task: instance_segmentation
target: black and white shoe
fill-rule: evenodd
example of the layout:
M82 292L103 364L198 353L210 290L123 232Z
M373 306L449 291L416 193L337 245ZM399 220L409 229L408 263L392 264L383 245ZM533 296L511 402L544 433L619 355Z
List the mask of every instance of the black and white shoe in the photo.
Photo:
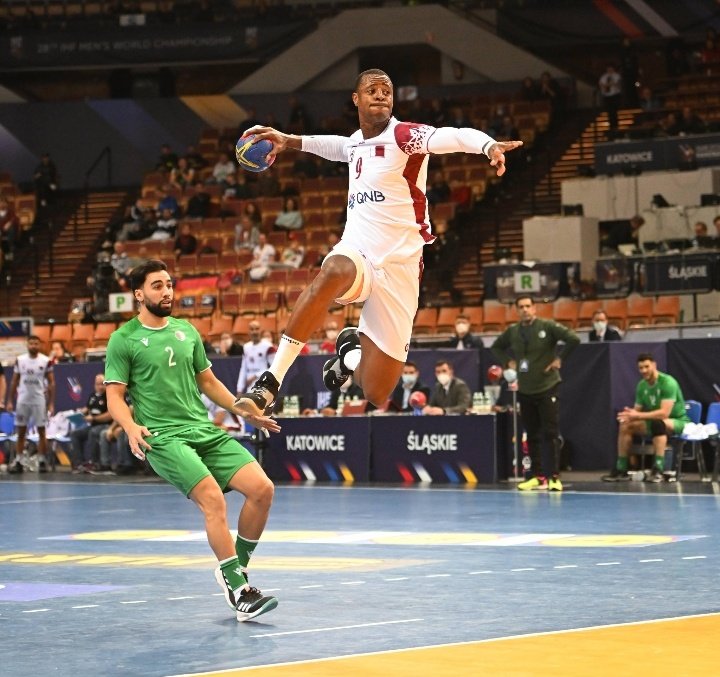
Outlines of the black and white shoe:
M348 375L353 371L348 370L344 362L344 358L350 351L360 348L360 339L357 327L345 327L338 335L336 339L336 353L340 361L342 371Z
M341 361L339 357L334 357L326 361L323 367L323 381L327 389L331 391L335 391L339 390L341 386L345 384L352 372L343 370Z
M645 478L644 482L655 483L659 483L663 482L664 477L662 472L658 467L653 467L649 474Z
M280 386L274 375L269 371L265 371L261 375L254 383L249 392L239 395L235 402L235 406L241 410L241 415L266 416L271 414L277 398Z
M218 566L214 571L215 579L223 592L227 603L230 608L235 609L237 602L232 588L227 579L224 575L221 568Z
M244 622L254 618L275 609L278 605L278 601L275 597L263 595L259 590L253 587L248 587L241 592L235 608L237 621Z
M617 468L613 468L610 473L601 477L601 480L605 482L614 482L629 481L630 477L627 471L622 471Z
M24 466L17 457L8 467L8 474L20 474L24 472Z

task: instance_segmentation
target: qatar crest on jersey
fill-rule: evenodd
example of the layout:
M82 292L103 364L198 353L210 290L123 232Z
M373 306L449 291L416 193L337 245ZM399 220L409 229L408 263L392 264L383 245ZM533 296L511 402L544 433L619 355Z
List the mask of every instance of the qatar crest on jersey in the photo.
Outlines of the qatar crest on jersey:
M395 135L398 146L405 154L410 155L420 153L424 153L428 138L435 129L427 125L414 123L399 123L395 130Z

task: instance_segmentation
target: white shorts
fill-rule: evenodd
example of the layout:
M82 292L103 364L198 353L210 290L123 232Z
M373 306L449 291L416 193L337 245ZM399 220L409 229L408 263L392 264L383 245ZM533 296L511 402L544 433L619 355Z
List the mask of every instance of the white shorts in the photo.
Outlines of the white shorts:
M358 331L368 336L384 353L404 364L407 359L414 318L418 307L420 268L420 256L408 262L394 263L387 263L381 268L375 267L360 251L365 275L371 279L370 289L361 312ZM342 249L350 246L341 242L338 253L342 255Z
M45 427L47 423L47 407L45 404L21 403L17 403L15 410L15 425L21 427L27 427L31 421L39 428Z

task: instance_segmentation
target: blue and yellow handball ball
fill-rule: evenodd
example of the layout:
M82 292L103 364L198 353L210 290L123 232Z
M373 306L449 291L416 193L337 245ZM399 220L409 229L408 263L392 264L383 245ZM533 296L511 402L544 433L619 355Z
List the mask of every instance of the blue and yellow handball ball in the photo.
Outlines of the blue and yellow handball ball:
M252 143L256 135L249 134L242 137L237 141L235 151L237 160L240 166L247 171L260 172L269 168L275 160L274 156L268 161L267 157L268 153L272 151L273 145L271 141L267 140L262 140L256 143Z

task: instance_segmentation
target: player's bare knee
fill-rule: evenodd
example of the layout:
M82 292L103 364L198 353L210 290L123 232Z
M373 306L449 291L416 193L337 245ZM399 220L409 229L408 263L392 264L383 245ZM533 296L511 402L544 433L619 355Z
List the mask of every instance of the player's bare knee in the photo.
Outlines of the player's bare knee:
M268 509L272 503L274 496L274 485L269 478L265 478L262 482L258 482L257 486L253 492L252 497L253 500L258 503L267 506Z
M318 285L322 288L328 290L334 296L342 293L352 284L356 276L356 270L354 264L350 260L345 257L337 256L331 256L323 265L318 275L313 283L313 286Z

